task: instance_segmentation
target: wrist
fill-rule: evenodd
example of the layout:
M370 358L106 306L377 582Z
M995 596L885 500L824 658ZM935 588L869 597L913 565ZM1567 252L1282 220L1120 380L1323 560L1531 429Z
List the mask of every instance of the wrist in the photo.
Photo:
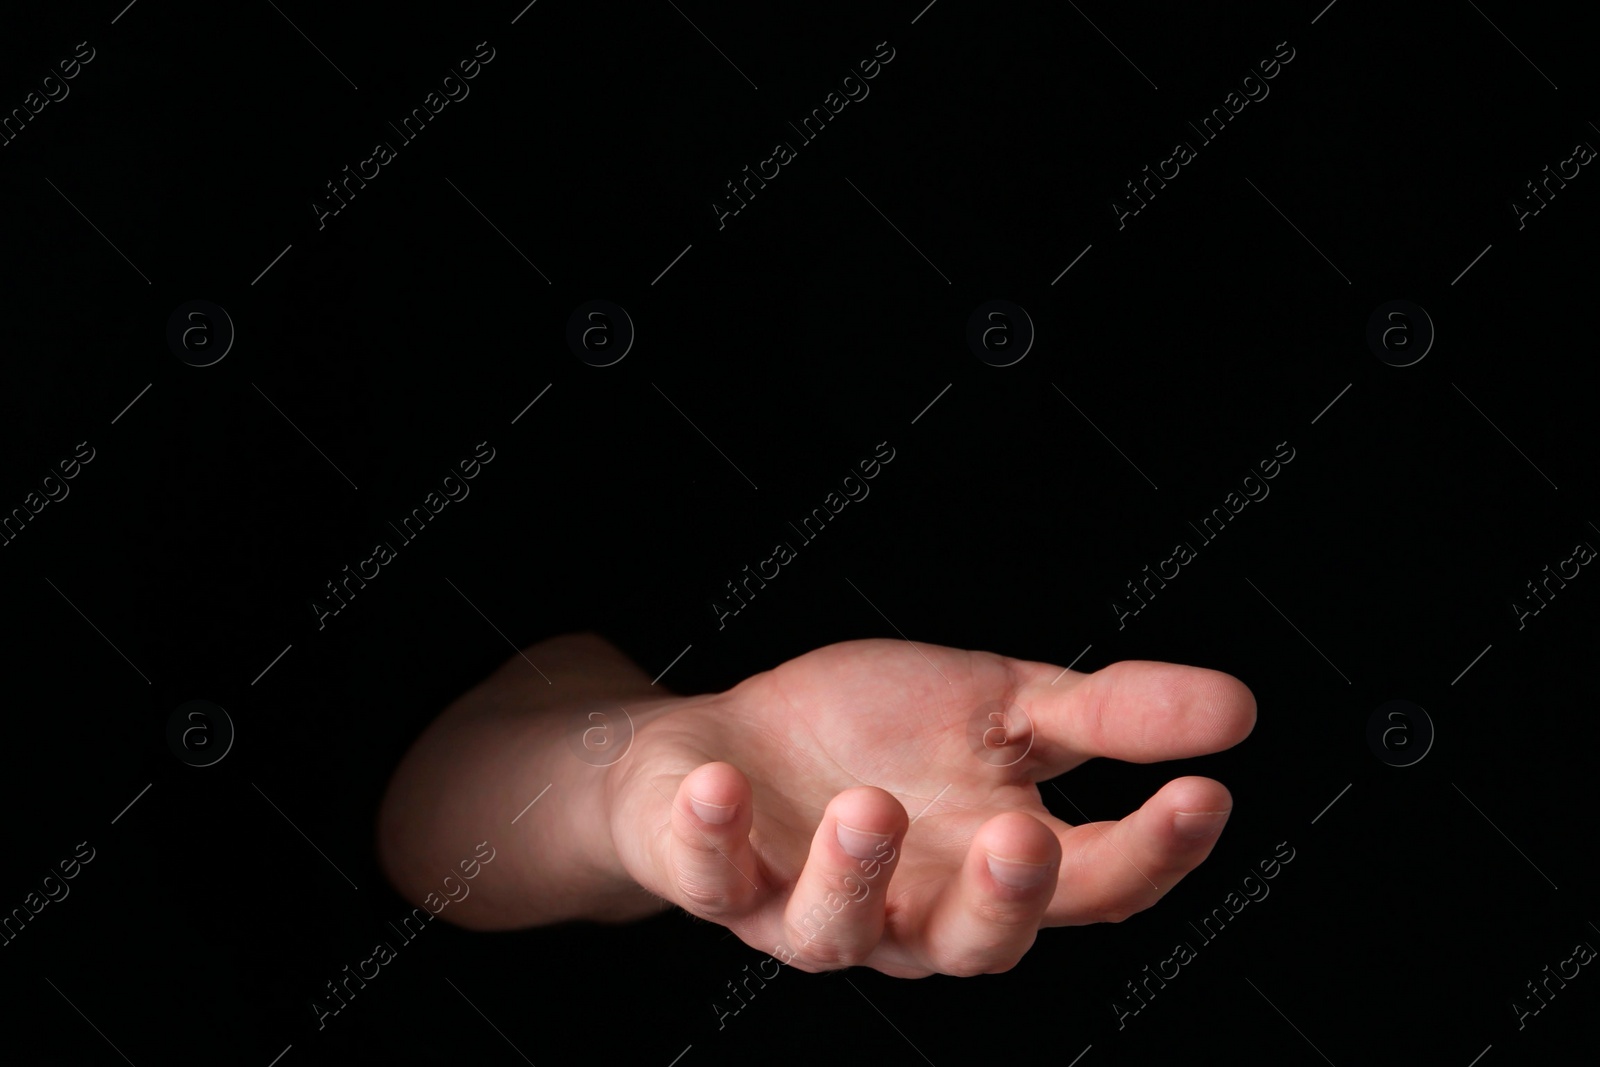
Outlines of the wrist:
M638 783L634 772L639 758L634 749L646 727L697 699L670 695L644 701L629 701L625 707L613 704L561 712L562 778L572 799L571 840L578 848L575 860L583 868L584 900L581 913L570 917L598 922L625 922L647 917L673 906L653 893L636 878L626 858L636 836L651 832L625 810L629 783Z

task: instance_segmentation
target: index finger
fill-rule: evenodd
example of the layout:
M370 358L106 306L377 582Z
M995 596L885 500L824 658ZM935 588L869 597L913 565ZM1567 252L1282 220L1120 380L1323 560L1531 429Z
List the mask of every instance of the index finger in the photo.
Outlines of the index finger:
M1016 679L1013 698L1030 719L1034 738L1022 769L1034 782L1053 778L1096 756L1143 763L1205 755L1233 747L1249 735L1256 721L1256 701L1249 688L1231 675L1210 669L1159 662L1130 660L1114 663L1091 673L1079 673L1038 662L1012 661Z

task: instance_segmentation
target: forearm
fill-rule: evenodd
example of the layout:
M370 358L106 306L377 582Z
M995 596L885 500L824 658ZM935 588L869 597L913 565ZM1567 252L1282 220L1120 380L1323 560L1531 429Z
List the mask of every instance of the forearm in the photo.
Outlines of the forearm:
M623 921L651 915L668 904L640 889L619 863L612 840L606 764L628 746L631 732L684 699L664 693L617 650L591 633L557 637L529 648L455 702L419 737L394 773L378 816L378 851L385 872L402 895L466 928L488 930L517 928L574 919ZM484 840L494 849L494 858L468 883L458 865ZM591 730L588 749L578 739Z

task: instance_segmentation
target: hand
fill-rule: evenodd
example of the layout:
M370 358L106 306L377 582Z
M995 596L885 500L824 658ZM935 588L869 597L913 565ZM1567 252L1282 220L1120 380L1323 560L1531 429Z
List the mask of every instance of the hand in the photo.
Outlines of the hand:
M645 890L734 932L748 944L808 972L862 965L899 977L999 973L1014 967L1044 927L1119 921L1152 905L1209 854L1232 806L1223 785L1201 776L1175 779L1123 820L1072 826L1048 813L1037 786L1097 756L1142 763L1220 752L1246 738L1255 723L1255 700L1244 684L1220 672L1153 662L1122 661L1090 674L989 654L886 639L835 644L804 655L715 696L679 698L644 712L626 756L604 773L606 819L621 868Z

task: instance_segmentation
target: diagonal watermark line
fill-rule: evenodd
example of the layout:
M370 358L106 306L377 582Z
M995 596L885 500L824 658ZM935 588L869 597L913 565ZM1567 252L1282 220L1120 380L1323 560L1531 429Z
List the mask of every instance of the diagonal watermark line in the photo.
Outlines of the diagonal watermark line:
M290 1043L267 1067L274 1067L293 1046Z
M324 59L331 66L351 85L354 90L359 91L359 87L345 75L343 71L307 36L299 28L285 13L271 0L266 0L270 5L306 40Z
M668 0L671 5L714 49L718 51L721 56L758 92L759 88L720 48L674 3Z
M1468 672L1492 647L1492 642L1470 662L1456 678L1452 681L1451 686L1455 685Z
M1559 91L1558 86L1546 76L1542 70L1506 35L1499 28L1472 0L1467 0L1474 8L1517 52L1551 85L1553 89Z
M520 413L510 421L513 426L548 390L553 384L553 382L547 385Z
M1311 25L1315 25L1318 20L1333 6L1337 3L1337 0L1331 0L1311 22Z
M445 979L462 997L507 1042L529 1066L533 1067L532 1061L527 1058L522 1052L471 1000L446 976Z
M1090 1044L1076 1057L1067 1067L1074 1067L1091 1048L1092 1050L1092 1044Z
M530 1L511 22L511 25L515 25L518 20L535 4L538 0L530 0Z
M1333 1063L1290 1019L1251 981L1246 977L1245 979L1252 987L1296 1031L1331 1067Z
M663 270L650 284L653 286L692 248L692 242L672 261Z
M844 178L847 182L893 229L937 272L946 280L947 284L952 284L950 280L890 219L852 182L848 178Z
M953 383L949 383L911 422L913 426L925 413L952 387Z
M276 656L250 684L255 685L292 647L292 643Z
M1312 241L1281 210L1252 182L1246 176L1246 180L1258 194L1288 223L1315 251L1347 281L1347 284L1353 284L1350 280Z
M936 0L932 0L911 20L911 24L915 25L918 20L938 1Z
M288 416L257 386L252 382L252 386L304 439L345 479L353 488L359 491L359 487L352 481L344 473Z
M1455 383L1451 383L1456 390L1510 445L1551 485L1554 490L1559 488L1512 440L1473 402L1466 395Z
M447 576L445 579L460 596L502 637L513 650L540 674L550 685L554 683L530 660L526 656L477 606Z
M759 892L759 886L733 862L721 848L702 830L695 826L696 831L705 839L720 856L755 889ZM655 783L651 781L651 786L668 804L670 809L673 805L672 799L667 797ZM696 821L692 816L690 822L692 826Z
M1453 286L1484 256L1492 247L1492 242L1472 260L1463 270L1450 284Z
M86 615L67 597L65 593L60 590L48 577L41 575L62 597L82 617L101 635L114 650L116 650L129 665L146 680L147 684L152 684L146 675L145 677L142 671L112 642Z
M1052 286L1062 278L1092 247L1091 243L1069 264L1051 283Z
M250 284L255 285L293 246L291 243L270 262Z
M1313 826L1336 803L1353 785L1353 781L1345 787L1318 815L1310 821Z
M153 382L148 384L140 392L110 423L114 426L118 420L152 387Z
M1474 1067L1493 1046L1491 1044L1484 1049L1467 1067Z
M667 1067L674 1067L692 1047L692 1043L684 1049Z
M1087 815L1068 797L1060 787L1051 782L1052 787L1073 807L1083 821L1080 825L1088 825L1095 829L1104 841L1114 849L1139 874L1160 893L1160 887L1136 864L1094 822L1088 819Z
M1114 42L1077 7L1076 3L1071 3L1075 10L1125 59L1145 80L1151 84L1153 89L1158 90L1160 89Z
M693 647L691 643L676 657L667 666L651 683L652 686L659 682L662 677Z
M132 1066L133 1062L109 1039L99 1027L90 1020L88 1016L71 1001L55 984L55 983L46 977L45 979L59 995L83 1017L110 1046L127 1062Z
M45 179L79 215L85 219L108 244L146 280L147 284L153 284L150 280L99 228L57 186L47 177Z
M115 25L118 20L138 1L136 0L131 0L118 14L111 22L111 25Z
M1350 680L1296 625L1246 576L1246 580L1251 586L1279 615L1285 619L1308 644L1346 680L1347 684L1353 684Z
M1052 382L1052 386L1101 436L1151 485L1153 489L1159 490L1159 488L1104 432L1056 385Z
M520 256L534 268L548 284L554 285L541 269L519 249L489 217L446 176L446 181L502 238Z
M1062 676L1073 668L1093 646L1091 642L1067 667L1065 667L1050 684L1053 686Z
M553 783L550 783L531 801L522 810L519 814L511 820L512 826L550 789Z
M842 975L847 983L871 1006L878 1012L891 1027L895 1029L920 1056L933 1067L933 1061L930 1060L886 1015L852 982L847 977Z
M729 463L745 480L751 484L753 489L760 489L752 480L730 459L722 451L670 398L653 383L651 383L653 388L677 410L680 415Z
M1334 406L1353 385L1353 381L1345 387L1310 423L1313 425Z
M937 803L953 784L953 782L947 784L916 816L912 818L908 824L908 828L924 815L936 803Z
M1451 784L1498 833L1551 885L1553 889L1558 891L1558 887L1544 873L1489 817L1453 782Z
M328 862L345 880L351 884L354 891L359 889L329 857L279 808L253 781L252 785L283 818Z
M115 825L117 821L131 809L131 808L153 786L153 782L147 785L120 813L111 821L111 825Z
M949 680L922 652L898 627L889 619L887 615L883 613L881 609L867 597L865 593L860 590L847 576L846 580L869 604L874 607L874 610L878 612L900 635L909 644L916 650L929 665L947 681L947 684L953 684Z

